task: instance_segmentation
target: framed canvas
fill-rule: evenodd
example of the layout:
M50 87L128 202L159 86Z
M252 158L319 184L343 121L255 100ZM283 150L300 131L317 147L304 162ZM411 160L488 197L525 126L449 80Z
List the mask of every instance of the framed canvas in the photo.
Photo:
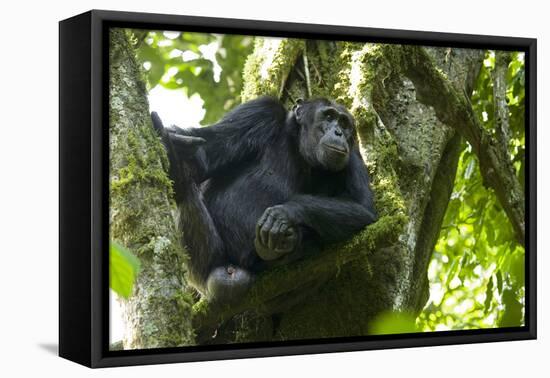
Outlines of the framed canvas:
M536 339L536 39L103 11L94 10L60 22L60 187L59 354L63 357L91 367L145 364L529 339Z

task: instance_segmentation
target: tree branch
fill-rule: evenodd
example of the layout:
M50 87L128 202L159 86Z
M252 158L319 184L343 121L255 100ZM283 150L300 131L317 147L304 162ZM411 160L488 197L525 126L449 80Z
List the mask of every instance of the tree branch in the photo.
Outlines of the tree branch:
M497 132L497 136L503 150L507 151L510 137L509 114L508 105L506 101L506 75L511 58L511 53L504 51L495 51L495 68L492 76L493 82L493 93L495 113L495 127Z
M198 344L211 337L218 325L237 314L250 310L267 315L279 312L288 307L288 299L297 296L301 298L306 294L331 278L337 276L342 266L368 255L374 251L394 244L397 240L406 221L405 216L401 214L384 216L347 242L333 245L314 255L309 255L302 259L291 264L286 264L267 271L259 276L247 296L237 304L221 306L203 299L193 307L194 318L193 322L197 335Z
M312 93L310 79L310 74L308 61L307 52L307 44L305 44L303 54L303 60L305 76L308 98L312 98Z
M384 52L388 60L400 62L402 73L412 81L417 91L417 99L426 105L433 107L438 118L445 124L457 130L471 145L478 158L485 185L493 189L513 226L518 241L524 246L525 236L525 213L524 194L521 186L516 176L507 151L483 128L474 112L468 97L464 94L458 92L444 74L436 67L424 48L417 46L407 46L385 45Z

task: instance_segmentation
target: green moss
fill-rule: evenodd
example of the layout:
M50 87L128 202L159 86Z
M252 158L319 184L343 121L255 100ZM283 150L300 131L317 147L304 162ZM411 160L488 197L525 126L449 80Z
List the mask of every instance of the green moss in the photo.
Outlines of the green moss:
M129 129L127 137L127 151L125 155L127 165L121 167L111 181L111 191L116 194L123 194L137 184L149 184L159 190L167 191L172 195L172 183L165 170L168 164L167 158L162 146L158 139L151 135L152 131L139 129ZM147 148L139 148L143 144L148 144ZM161 158L161 164L158 163Z
M393 216L387 215L383 216L376 222L355 236L342 247L343 253L350 253L353 251L367 250L373 252L375 251L377 246L383 245L383 238L392 241L396 241L398 237L401 233L408 217L401 213Z
M152 296L148 304L149 311L155 311L155 309L164 309L162 324L151 322L146 323L144 328L141 331L144 339L156 344L160 347L175 347L189 344L189 340L193 340L195 336L193 327L189 327L181 328L183 324L190 320L191 308L193 304L193 298L188 292L180 291L169 297L167 297L158 292L158 295ZM150 316L156 316L153 312Z
M307 52L309 64L309 70L311 78L311 85L312 97L324 97L333 98L333 91L335 86L340 78L335 75L335 69L338 64L340 48L341 42L325 41L308 41L307 46Z
M205 316L207 313L209 307L209 303L207 299L206 298L202 298L202 299L198 301L194 304L192 309L193 311L193 315L194 317Z
M363 155L371 176L371 184L375 197L375 204L380 215L396 215L401 218L405 216L405 204L399 188L399 181L395 169L399 159L397 147L391 136L379 122L379 118L372 106L371 96L375 83L389 76L389 68L384 59L380 50L376 45L353 43L339 43L339 61L336 66L341 68L337 74L338 82L333 91L333 96L341 103L348 107L356 120L356 124L363 151ZM356 82L352 84L352 77Z
M256 38L255 42L254 53L249 56L245 64L243 76L244 84L242 95L243 103L262 95L268 95L277 97L281 97L282 91L285 85L286 80L295 63L297 58L303 50L305 45L303 40L293 39L283 39L276 45L275 39Z

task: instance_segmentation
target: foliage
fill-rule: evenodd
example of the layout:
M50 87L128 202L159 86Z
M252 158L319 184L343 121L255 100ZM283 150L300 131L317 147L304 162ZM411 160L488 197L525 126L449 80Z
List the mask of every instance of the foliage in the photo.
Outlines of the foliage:
M512 226L493 192L484 187L478 161L469 144L465 144L459 163L454 188L428 272L430 283L430 299L417 321L420 328L426 331L437 330L519 326L523 324L525 260L524 248L515 241ZM509 145L509 152L520 180L524 182L525 146L524 119L524 67L522 54L514 53L507 74L507 99L509 110L511 134ZM474 110L486 129L495 135L492 75L495 63L494 52L487 52L472 98Z
M132 292L134 283L140 269L140 263L139 259L123 246L114 241L111 241L110 246L110 259L109 266L110 270L109 274L110 280L110 288L123 298L129 298Z
M148 91L158 85L167 89L178 90L184 90L188 97L198 94L203 101L206 112L201 124L206 125L214 123L226 112L240 102L240 94L243 86L242 73L245 60L252 50L252 38L247 36L200 33L151 31L146 33L134 29L136 51L138 59L145 69Z

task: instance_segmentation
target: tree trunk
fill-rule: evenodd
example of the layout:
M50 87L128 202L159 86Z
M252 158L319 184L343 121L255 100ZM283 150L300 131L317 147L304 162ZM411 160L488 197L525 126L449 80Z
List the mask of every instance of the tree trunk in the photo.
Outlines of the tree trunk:
M171 183L166 174L167 158L159 139L154 133L151 123L145 87L142 81L142 73L136 62L133 49L128 42L128 37L122 29L110 29L110 98L109 126L110 133L110 238L122 243L138 256L142 265L131 296L128 300L121 300L124 315L125 331L123 343L124 349L167 347L194 344L194 334L191 322L191 308L193 301L189 293L185 276L185 254L180 246L178 233L173 215L175 206L171 197Z

